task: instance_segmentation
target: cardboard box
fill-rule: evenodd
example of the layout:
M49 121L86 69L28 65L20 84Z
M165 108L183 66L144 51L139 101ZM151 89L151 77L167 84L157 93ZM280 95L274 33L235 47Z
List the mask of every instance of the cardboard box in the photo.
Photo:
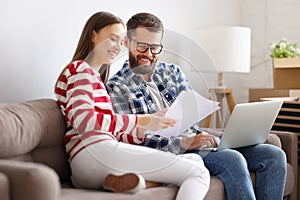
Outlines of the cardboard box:
M300 68L300 58L273 58L273 67L276 68Z
M299 89L300 87L300 58L274 58L273 61L273 71L274 89Z
M289 90L287 89L249 89L249 102L254 102L261 101L261 98L265 98L280 97L288 97L289 95Z
M300 95L300 89L268 89L262 88L264 89L249 89L249 102L253 102L260 101L264 99L271 98L282 98L287 100L285 101L296 101L299 99Z
M300 97L300 89L291 89L289 92L289 96L292 97Z
M286 68L288 69L280 68L273 68L274 90L275 89L299 89L300 87L300 68Z

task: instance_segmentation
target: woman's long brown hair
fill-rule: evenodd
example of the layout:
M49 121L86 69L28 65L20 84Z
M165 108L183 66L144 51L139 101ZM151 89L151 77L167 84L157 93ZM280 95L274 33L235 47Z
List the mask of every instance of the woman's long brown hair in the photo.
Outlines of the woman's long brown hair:
M90 17L86 23L83 29L76 49L72 59L70 63L71 63L77 60L85 60L90 52L92 51L94 47L93 44L92 39L92 35L93 31L96 31L97 33L103 28L109 25L120 23L124 25L124 24L122 20L116 16L108 12L97 12ZM107 66L103 66L103 68L100 73L102 81L106 83L109 76L110 66L106 65ZM66 67L62 70L62 71L57 80L55 86L57 86L57 84L63 73Z

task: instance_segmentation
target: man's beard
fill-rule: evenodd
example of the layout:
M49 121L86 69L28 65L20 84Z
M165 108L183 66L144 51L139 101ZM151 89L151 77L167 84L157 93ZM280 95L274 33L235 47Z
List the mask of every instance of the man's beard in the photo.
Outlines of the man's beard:
M129 61L130 67L134 73L139 74L143 74L141 75L152 73L154 71L156 62L158 60L150 59L150 64L139 64L138 62L139 58L140 58L144 57L141 55L134 57L130 51L129 53Z

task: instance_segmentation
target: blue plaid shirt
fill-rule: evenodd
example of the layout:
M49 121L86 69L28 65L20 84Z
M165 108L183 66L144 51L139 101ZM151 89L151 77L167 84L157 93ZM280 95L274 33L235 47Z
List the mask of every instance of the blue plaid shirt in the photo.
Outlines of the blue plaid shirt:
M156 112L154 103L149 89L145 81L142 76L132 72L128 65L128 61L126 61L121 70L116 73L108 82L106 86L116 113L125 114L144 114ZM177 65L165 63L158 63L152 75L152 79L156 84L162 96L170 106L182 90L190 90L191 88L188 83L188 81L181 69ZM180 147L182 137L173 137L167 138L160 135L147 135L145 142L140 144L141 145L177 154L182 153L182 149ZM197 126L193 126L198 131L202 131Z

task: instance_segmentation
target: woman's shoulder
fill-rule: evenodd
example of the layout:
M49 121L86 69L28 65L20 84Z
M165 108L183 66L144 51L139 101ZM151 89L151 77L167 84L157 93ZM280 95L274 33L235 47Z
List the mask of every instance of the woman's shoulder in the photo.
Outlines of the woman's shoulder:
M94 70L91 68L89 64L83 61L79 60L78 61L74 61L68 64L66 68L67 68L68 73L71 75L75 75L79 73L87 73L93 75L95 74Z
M87 63L83 62L85 61L78 60L76 61L74 61L68 64L67 68L72 70L76 70L77 72L77 70L87 68Z

